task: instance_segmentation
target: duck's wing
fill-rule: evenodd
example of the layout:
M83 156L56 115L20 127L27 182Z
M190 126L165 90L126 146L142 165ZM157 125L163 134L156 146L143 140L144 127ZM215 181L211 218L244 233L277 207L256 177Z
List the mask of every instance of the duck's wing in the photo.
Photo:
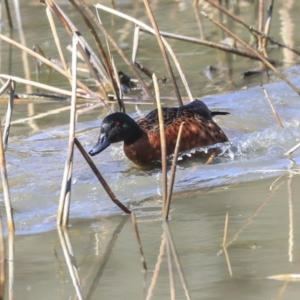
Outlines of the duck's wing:
M215 115L225 115L230 113L217 111L211 112L208 108L205 103L200 100L196 99L196 100L186 105L179 107L166 108L162 108L163 114L164 124L165 128L171 126L175 126L174 123L180 123L185 120L193 120L193 119L198 121L202 119L211 121ZM158 110L156 109L147 114L146 116L138 120L137 122L140 127L147 132L159 132Z

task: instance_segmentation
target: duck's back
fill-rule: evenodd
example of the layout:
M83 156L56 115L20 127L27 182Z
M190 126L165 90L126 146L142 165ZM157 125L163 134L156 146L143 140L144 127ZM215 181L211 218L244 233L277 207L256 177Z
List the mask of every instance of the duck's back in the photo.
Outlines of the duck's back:
M221 112L211 112L203 102L199 100L196 100L186 105L180 107L162 108L167 149L167 155L173 154L180 126L184 122L181 140L180 152L181 152L218 143L222 143L228 141L227 137L220 127L212 120L212 116L219 114L228 114ZM143 138L129 147L124 147L126 155L132 160L135 160L131 156L130 152L134 152L141 159L151 161L161 159L158 113L157 109L147 114L147 115L136 122L145 133ZM141 151L137 151L134 149L144 149Z

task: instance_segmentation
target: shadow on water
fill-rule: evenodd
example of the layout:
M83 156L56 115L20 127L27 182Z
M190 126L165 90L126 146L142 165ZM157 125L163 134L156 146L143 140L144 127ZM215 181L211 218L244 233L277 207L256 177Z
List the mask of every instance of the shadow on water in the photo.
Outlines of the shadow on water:
M196 94L200 96L221 91L228 93L202 98L210 109L229 111L230 116L217 116L216 121L224 130L231 141L211 165L203 165L200 157L193 156L178 163L174 195L172 201L169 226L192 299L297 299L299 292L299 221L297 217L300 209L296 199L299 176L299 150L288 158L283 154L300 141L299 118L300 104L299 97L282 82L275 82L264 85L284 125L282 130L275 119L260 87L250 87L267 78L241 79L239 73L253 65L253 61L228 61L219 58L222 54L174 42L173 46L178 46L178 55L186 67L188 80ZM120 144L113 145L94 159L116 195L135 212L148 271L144 272L134 230L130 218L124 217L110 201L80 155L76 150L72 184L71 223L68 232L58 233L55 228L56 214L67 144L69 110L13 125L7 158L11 194L17 231L14 240L14 259L10 260L8 267L14 266L14 278L7 281L7 290L13 293L16 299L68 299L76 296L85 299L145 299L157 270L159 251L163 249L159 278L153 290L153 299L166 299L170 297L167 248L173 248L161 219L161 169L141 170L126 159ZM88 151L93 146L98 136L100 122L107 111L99 110L80 116L77 126L77 136ZM14 113L14 120L68 106L68 102L44 101L31 103L19 98ZM286 1L275 16L275 28L279 26L286 43L292 43L286 32L295 22L287 22L289 11L291 15L299 13L299 7L291 11L292 1ZM169 17L173 22L165 22L162 29L172 31L178 19L182 20L182 32L186 32L191 21L187 10L177 4ZM37 17L35 21L42 28L36 31L44 48L53 55L54 51L49 41L51 35L44 33L48 25L41 20L44 16L38 8L24 7L24 15L29 14L28 9L36 9ZM153 53L152 66L160 73L164 72L161 61L156 55L155 45L150 43L146 52L141 53L141 59L147 62ZM136 104L128 106L128 113L134 118L153 109L153 105ZM187 298L174 262L173 268L176 299ZM120 7L145 20L144 9L125 0ZM296 86L300 86L299 67L291 67L285 73ZM208 79L202 74L208 61L219 64L219 73L210 74ZM131 35L125 24L119 38L125 49ZM229 215L226 243L227 256L222 245L226 212ZM162 23L167 7L156 6L156 15ZM284 62L293 62L297 59L283 49ZM170 86L161 86L163 95L170 95ZM24 19L24 26L32 26L33 19ZM208 26L212 38L217 35L216 30ZM65 85L54 76L52 84ZM164 100L164 105L174 105L174 100ZM120 25L119 20L115 19L115 26ZM103 20L110 24L112 18ZM149 41L149 37L143 36L144 41ZM34 45L34 37L28 40Z

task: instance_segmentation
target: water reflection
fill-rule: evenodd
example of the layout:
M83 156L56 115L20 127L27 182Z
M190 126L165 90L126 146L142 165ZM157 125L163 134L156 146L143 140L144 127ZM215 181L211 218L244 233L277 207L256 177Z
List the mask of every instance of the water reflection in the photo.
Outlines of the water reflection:
M178 163L176 190L173 198L169 227L161 219L161 175L159 169L140 170L127 161L118 145L95 160L117 196L136 213L143 251L148 271L144 271L135 233L129 219L121 215L120 210L111 203L80 155L76 152L71 209L71 225L68 231L55 231L55 218L68 136L69 102L41 100L16 100L11 136L7 153L9 175L18 232L13 240L9 236L9 257L6 276L8 299L66 299L73 297L92 299L166 299L173 295L177 298L210 299L242 299L275 298L298 299L299 242L299 206L296 199L299 176L299 152L295 152L290 159L283 154L299 140L299 98L281 82L265 85L286 129L279 129L260 88L256 88L204 99L211 108L231 111L231 117L217 120L231 139L231 147L210 166L203 166L196 157ZM176 41L171 42L184 68L193 93L198 96L221 91L231 91L259 83L261 78L246 82L240 78L240 72L254 67L253 61L230 56L205 48ZM162 29L198 36L199 30L194 19L192 3L184 2L185 9L178 9L178 3L162 3L156 0L152 7ZM35 45L37 39L47 55L57 57L43 7L21 3L23 27L27 45ZM80 115L76 135L88 150L98 136L98 127L107 110L99 109ZM282 24L278 25L276 11L274 23L281 28L282 39L287 43L298 45L297 36L290 36L297 23L299 4L296 0L277 4ZM153 37L142 34L139 58L159 74L166 74ZM105 14L102 21L111 31L129 57L133 26ZM6 59L11 53L1 44L1 70L9 70L20 76L24 73L21 53L13 50L14 60ZM120 9L143 21L148 21L142 5L139 1L120 1ZM154 108L151 104L128 104L128 113L135 117ZM253 18L248 2L240 1L239 13L250 24ZM220 72L208 79L201 75L208 65L218 65ZM220 40L215 28L204 23L204 35ZM294 67L286 73L299 86L299 69ZM66 88L67 83L54 73L51 81L53 85ZM165 84L161 86L163 96L172 97L171 85ZM284 50L284 60L290 62L296 60L294 55ZM118 66L127 73L127 66L121 61L117 61ZM60 32L64 45L69 42L64 32ZM74 12L65 4L64 9L74 18ZM164 100L164 105L174 105L174 100ZM1 104L1 116L6 109ZM76 24L81 27L81 21L77 19ZM227 214L228 222L224 229Z

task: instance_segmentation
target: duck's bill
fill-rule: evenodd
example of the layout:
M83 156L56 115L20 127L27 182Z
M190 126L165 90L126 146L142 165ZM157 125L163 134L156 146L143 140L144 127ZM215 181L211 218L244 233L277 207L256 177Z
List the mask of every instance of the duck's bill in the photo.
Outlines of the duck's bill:
M98 142L97 143L89 152L90 155L93 156L98 154L107 148L110 144L109 140L108 139L105 134L102 134L99 138Z

